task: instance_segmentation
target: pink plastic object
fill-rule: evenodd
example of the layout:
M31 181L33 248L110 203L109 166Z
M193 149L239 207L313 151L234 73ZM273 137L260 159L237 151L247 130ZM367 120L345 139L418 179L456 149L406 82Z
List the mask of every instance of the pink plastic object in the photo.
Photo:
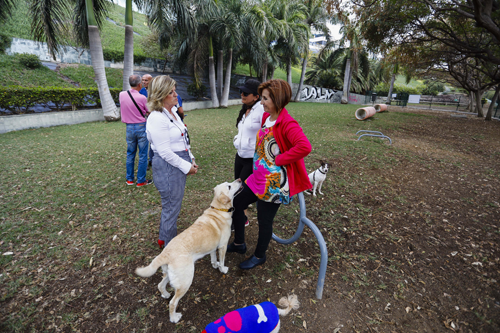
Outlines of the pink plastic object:
M375 114L376 114L376 109L373 107L365 107L363 108L357 109L355 113L355 116L357 120L364 120L371 117Z
M385 104L377 104L375 105L374 106L374 107L377 113L379 112L383 112L387 110L387 105Z

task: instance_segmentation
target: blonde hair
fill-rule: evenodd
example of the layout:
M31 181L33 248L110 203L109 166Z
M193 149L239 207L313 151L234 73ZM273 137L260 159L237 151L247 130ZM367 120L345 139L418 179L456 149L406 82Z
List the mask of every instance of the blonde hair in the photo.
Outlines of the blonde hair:
M175 87L176 83L177 82L167 75L161 75L154 78L149 84L148 90L147 107L150 112L155 111L163 112L163 101L170 93Z
M292 91L290 85L286 81L279 79L273 79L265 82L259 85L258 89L258 93L261 97L263 92L266 88L269 92L269 96L279 113L290 101L292 96Z

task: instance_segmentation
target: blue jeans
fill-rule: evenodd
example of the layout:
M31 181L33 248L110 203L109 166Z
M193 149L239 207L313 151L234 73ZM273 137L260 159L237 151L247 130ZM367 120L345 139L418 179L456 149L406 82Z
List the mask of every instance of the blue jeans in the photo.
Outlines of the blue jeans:
M146 132L146 123L129 124L126 124L127 157L126 164L126 181L134 181L134 166L137 147L139 147L139 159L137 175L137 183L142 183L146 181L148 146L148 142Z

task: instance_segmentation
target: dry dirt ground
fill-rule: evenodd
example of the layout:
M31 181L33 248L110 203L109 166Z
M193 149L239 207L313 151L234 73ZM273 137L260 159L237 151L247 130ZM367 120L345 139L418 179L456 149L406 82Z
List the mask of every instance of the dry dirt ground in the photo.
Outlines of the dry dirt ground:
M198 261L192 287L180 302L181 322L175 325L168 321L168 301L161 298L156 286L161 280L160 272L147 280L134 275L135 267L147 264L159 251L152 246L147 257L134 257L134 253L124 253L125 265L109 267L104 274L89 269L76 271L63 280L46 281L42 301L37 310L42 314L32 326L34 331L93 332L201 332L206 324L234 309L268 300L277 303L281 296L291 293L297 294L301 303L300 308L282 319L281 332L500 332L500 228L500 125L499 121L485 122L472 116L465 118L453 117L448 113L433 113L434 117L420 117L403 128L385 133L393 139L393 148L401 152L394 155L394 164L368 168L349 159L334 160L323 190L325 197L315 199L306 196L309 218L318 223L327 243L329 260L322 299L316 299L315 294L319 261L319 250L313 233L306 229L299 242L288 246L271 243L266 264L248 272L239 270L236 265L244 259L244 255L228 254L227 265L231 268L226 276L212 269L208 257ZM338 182L360 182L359 174L381 179L366 191L347 192ZM20 294L3 303L1 314L16 310L28 300ZM258 226L253 219L246 232L250 255L256 242ZM328 201L342 197L341 203L330 209ZM295 224L289 222L286 232L289 237L294 232ZM277 220L276 230L283 230L284 226ZM250 216L255 217L255 211L251 207ZM390 112L407 112L394 108Z

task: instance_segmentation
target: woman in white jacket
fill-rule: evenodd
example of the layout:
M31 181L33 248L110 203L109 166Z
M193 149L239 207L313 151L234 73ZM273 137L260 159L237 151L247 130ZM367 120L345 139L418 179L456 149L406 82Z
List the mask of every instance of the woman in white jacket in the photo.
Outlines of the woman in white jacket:
M162 209L158 243L161 249L167 245L177 234L177 219L180 212L186 183L186 176L196 174L198 170L198 166L192 153L187 128L176 112L178 99L175 86L176 82L168 76L162 75L154 78L149 85L148 98L148 107L150 114L147 120L146 129L147 136L154 154L152 165L154 183L160 194L162 203Z
M260 103L260 96L258 93L258 86L261 84L258 80L250 79L245 82L244 86L239 87L243 105L239 113L236 124L239 133L234 137L234 145L237 151L235 158L234 169L235 180L239 178L244 182L252 173L253 158L255 153L256 137L257 133L261 127L264 111L263 107ZM245 225L247 226L249 222L247 221Z

